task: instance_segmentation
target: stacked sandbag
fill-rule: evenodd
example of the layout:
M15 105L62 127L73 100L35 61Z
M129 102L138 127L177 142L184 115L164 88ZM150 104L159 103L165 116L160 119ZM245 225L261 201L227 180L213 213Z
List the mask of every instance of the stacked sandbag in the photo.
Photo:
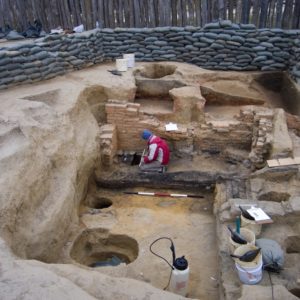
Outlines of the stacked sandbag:
M300 79L300 30L267 29L269 28L258 29L252 24L234 24L227 20L207 24L202 28L189 26L183 27L135 28L98 29L81 33L71 34L61 34L51 35L31 41L18 41L12 46L0 48L0 89L13 85L48 79L64 73L106 61L113 61L117 58L121 58L126 53L134 53L137 61L153 62L162 61L171 61L191 63L207 69L218 70L250 71L255 70L269 71L288 70L294 79Z
M104 55L102 49L102 35L98 29L80 34L56 35L50 35L26 43L16 42L14 45L0 48L0 90L9 86L24 83L28 83L52 78L56 76L64 74L71 70L78 69L102 62Z

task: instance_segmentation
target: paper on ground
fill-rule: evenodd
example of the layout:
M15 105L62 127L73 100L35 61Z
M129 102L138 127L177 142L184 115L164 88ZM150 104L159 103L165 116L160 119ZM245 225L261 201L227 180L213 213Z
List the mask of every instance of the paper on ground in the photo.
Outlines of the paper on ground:
M247 209L247 211L254 219L255 217L255 221L259 223L261 222L264 223L269 223L273 222L269 216L260 208L256 207L252 207L249 209Z
M169 123L165 125L166 131L174 131L178 130L177 124L173 123L169 122L171 123Z

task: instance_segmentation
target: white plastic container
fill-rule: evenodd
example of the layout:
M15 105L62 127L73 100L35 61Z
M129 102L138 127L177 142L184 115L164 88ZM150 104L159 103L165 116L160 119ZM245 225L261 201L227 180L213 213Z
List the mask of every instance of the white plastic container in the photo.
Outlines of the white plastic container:
M246 228L254 232L255 236L259 236L261 232L262 225L261 224L257 224L254 220L250 220L246 218L242 215L241 216L241 226L242 228Z
M247 244L255 245L255 233L250 230L246 228L240 228L240 232L241 236L245 238L247 242ZM233 252L239 247L242 245L238 243L237 243L232 240L231 235L229 237L230 247L230 251Z
M249 285L253 285L259 283L262 279L262 264L263 266L262 260L259 265L256 266L258 267L252 267L254 268L249 267L241 266L237 263L235 265L238 272L239 279L245 284Z
M123 58L126 59L127 59L127 67L130 68L134 68L135 64L135 54L133 53L129 54L123 54Z
M263 273L262 268L263 264L262 255L260 252L255 259L251 262L245 262L238 260L240 259L235 259L235 266L238 273L239 279L245 284L249 285L253 285L258 283L261 281ZM243 245L236 249L234 253L236 255L242 255L246 253L247 251L256 249L258 248L252 245Z
M127 66L127 59L123 59L125 58L121 59L116 59L116 67L117 71L123 72L127 71L128 67Z
M169 291L180 295L185 297L187 293L188 289L189 273L189 267L188 267L184 270L179 270L175 268L172 272L171 277Z

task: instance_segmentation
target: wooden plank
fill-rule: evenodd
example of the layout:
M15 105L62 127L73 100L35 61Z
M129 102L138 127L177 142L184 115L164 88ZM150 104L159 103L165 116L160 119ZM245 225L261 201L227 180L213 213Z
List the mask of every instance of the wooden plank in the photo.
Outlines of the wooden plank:
M165 6L164 0L158 0L158 26L161 27L165 26L165 17L164 4Z
M283 14L282 27L282 28L287 29L291 27L291 23L293 7L293 0L286 0L285 2L285 6Z
M218 19L218 15L217 0L214 0L210 1L210 3L211 4L209 12L210 12L211 18L213 21L217 21Z
M188 6L187 4L188 12L188 25L195 26L196 26L195 17L195 12L194 1L192 0L188 0Z
M181 7L182 3L181 5L182 0L177 0L176 6L177 14L178 15L177 18L177 26L181 27L182 25L183 27L182 18L182 12Z
M270 0L269 5L268 15L267 26L270 28L274 27L275 23L275 6L276 0Z
M15 2L10 1L9 3L9 7L11 16L11 23L13 24L13 28L17 29L18 25L16 13Z
M237 0L236 11L236 22L241 23L242 23L242 0Z
M104 9L104 7L103 0L99 0L97 1L98 3L98 13L97 15L100 28L104 28L105 26Z
M218 0L218 17L221 19L226 19L225 3L224 0Z
M135 21L134 5L134 0L129 0L130 16L130 27L134 27L136 26Z
M40 1L39 2L39 6L38 11L39 9L39 14L38 19L41 21L43 30L49 31L47 30L49 30L47 18L47 13L46 8L48 4L46 3L49 1L42 0Z
M294 10L292 22L292 29L299 29L300 27L300 1L296 1L294 8Z
M295 164L295 162L293 158L281 158L283 159L278 159L278 162L280 166L286 166Z
M260 0L254 0L253 6L252 19L252 23L257 26L258 26L259 15L260 11Z
M147 25L145 10L145 6L146 6L143 0L142 2L141 0L140 5L140 27L146 27Z
M83 23L86 29L90 29L95 28L97 19L101 26L113 28L117 26L126 27L135 27L174 26L184 26L186 25L201 26L213 20L230 18L233 22L252 23L259 27L265 27L300 28L300 1L292 0L54 0L50 1L46 0L0 0L0 10L6 12L0 15L0 26L4 26L5 23L9 23L14 27L20 30L26 29L30 20L32 24L35 18L39 18L43 25L44 29L50 30L60 25L65 28L71 29Z
M172 6L171 4L172 0L167 0L167 5L165 10L165 14L166 24L168 26L172 26Z
M92 9L91 0L85 0L86 16L86 23L85 30L89 30L95 28L95 20L93 20L93 16Z
M248 24L249 22L250 5L249 0L243 0L242 3L242 23Z
M72 24L70 10L68 2L68 0L64 0L62 1L63 7L63 15L64 21L65 23L64 28L71 30L72 28Z
M81 11L80 2L78 0L74 0L75 4L77 19L77 23L74 24L74 27L79 25L83 23L83 21Z
M124 21L124 0L119 0L119 9L118 7L119 11L119 26L122 27L126 27Z
M81 22L86 28L86 13L85 2L84 0L80 0L80 4L81 18Z
M154 27L156 26L155 19L155 15L154 0L148 0L148 14L149 22L148 20L149 27Z
M177 14L176 5L176 1L171 1L171 26L177 26Z
M195 14L196 22L196 26L201 26L201 1L199 0L195 0Z
M25 4L23 0L17 0L16 2L17 6L16 4L17 17L19 21L19 27L21 27L21 29L23 32L26 28L27 24L26 15L26 11ZM1 9L2 8L0 4L0 11Z
M277 0L276 9L276 26L277 28L281 28L282 21L283 5L283 0Z
M58 24L64 29L65 29L63 21L63 14L61 10L61 5L60 1L57 1L57 6L58 16L59 22Z
M93 28L96 28L96 22L100 23L99 22L98 17L98 5L97 0L92 0L91 2L92 16L92 20Z
M266 27L267 18L268 6L268 0L261 0L261 11L259 21L259 28L263 28Z
M182 0L181 4L182 16L182 26L187 26L187 5L186 0Z
M0 27L3 29L5 23L4 18L4 13L1 13L0 16ZM0 0L0 11L3 12L4 12L4 5L3 1L5 0Z
M130 7L129 0L124 0L124 16L125 20L124 21L125 27L130 27Z
M57 6L57 2L55 1L50 1L50 8L49 21L49 25L50 29L52 29L56 28L60 25L59 23L59 19Z
M111 28L115 28L116 26L115 20L114 7L114 2L113 0L109 0L108 3L108 7L109 27Z
M74 24L77 24L77 16L75 7L74 0L69 0L70 9L71 21L71 28L75 27L74 26Z
M114 18L115 22L114 26L116 27L120 27L120 21L119 8L119 4L118 0L111 0L113 3Z
M207 0L207 18L208 16L207 22L212 22L212 5L211 0Z
M134 7L133 12L134 10L134 21L135 27L141 27L140 10L140 5L139 0L133 0Z
M300 164L300 157L295 157L294 160L295 164Z
M234 0L229 0L228 13L228 19L234 22L235 21L234 18L234 13L233 15L234 9ZM255 0L258 1L260 0Z
M278 167L279 165L279 163L277 159L273 159L271 160L267 160L267 163L268 167L271 167L269 168L274 167Z

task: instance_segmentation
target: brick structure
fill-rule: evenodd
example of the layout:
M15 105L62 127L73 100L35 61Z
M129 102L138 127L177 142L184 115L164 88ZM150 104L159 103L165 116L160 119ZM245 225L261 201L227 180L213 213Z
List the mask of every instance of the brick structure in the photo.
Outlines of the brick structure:
M112 124L105 124L107 125L103 125L100 129L100 146L101 158L101 162L104 167L108 167L112 165L113 161L113 159L117 151L117 135L116 126Z
M178 131L167 132L165 128L166 123L159 120L152 116L148 116L141 112L140 111L140 104L136 103L130 103L119 100L109 100L106 106L107 122L116 126L118 143L118 150L131 151L142 151L145 147L145 141L141 139L141 134L144 129L147 129L160 136L172 144L174 142L187 140L190 135L186 126L182 125L178 125ZM178 148L174 150L179 150Z

